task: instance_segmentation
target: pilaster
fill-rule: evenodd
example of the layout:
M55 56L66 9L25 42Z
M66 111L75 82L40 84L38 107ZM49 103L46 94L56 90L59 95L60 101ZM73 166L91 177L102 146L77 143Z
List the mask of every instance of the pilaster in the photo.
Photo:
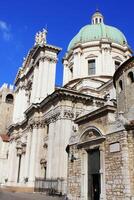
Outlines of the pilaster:
M28 178L29 177L29 173L31 172L29 172L30 160L30 155L31 145L32 133L32 129L29 128L27 135L27 142L26 149L25 164L25 178Z
M36 162L36 152L37 144L38 140L37 142L38 136L37 138L38 134L37 136L38 132L38 126L35 124L33 127L31 142L31 148L30 159L29 174L29 183L32 185L34 185L35 178Z

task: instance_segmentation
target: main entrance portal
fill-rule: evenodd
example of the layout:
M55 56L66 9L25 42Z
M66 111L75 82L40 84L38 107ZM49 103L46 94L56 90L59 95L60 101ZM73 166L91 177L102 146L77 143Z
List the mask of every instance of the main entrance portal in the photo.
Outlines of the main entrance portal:
M88 200L100 200L100 191L101 193L100 188L100 153L99 149L96 149L88 151Z

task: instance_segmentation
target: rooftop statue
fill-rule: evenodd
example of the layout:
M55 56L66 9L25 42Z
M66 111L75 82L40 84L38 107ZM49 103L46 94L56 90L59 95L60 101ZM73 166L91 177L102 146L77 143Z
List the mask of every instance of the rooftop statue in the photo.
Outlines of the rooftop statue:
M47 30L45 29L44 28L42 32L40 31L36 33L35 38L35 45L42 45L46 44L47 40L46 42Z

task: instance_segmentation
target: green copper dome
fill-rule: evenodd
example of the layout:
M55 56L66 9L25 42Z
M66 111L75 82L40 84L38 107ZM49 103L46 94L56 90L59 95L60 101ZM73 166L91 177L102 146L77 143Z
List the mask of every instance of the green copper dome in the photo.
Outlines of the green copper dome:
M76 44L81 43L85 43L87 42L100 40L104 38L107 39L112 42L122 45L127 44L127 41L124 35L121 31L114 27L106 25L102 22L103 23L98 23L84 26L78 33L71 41L68 47L68 51L73 48Z

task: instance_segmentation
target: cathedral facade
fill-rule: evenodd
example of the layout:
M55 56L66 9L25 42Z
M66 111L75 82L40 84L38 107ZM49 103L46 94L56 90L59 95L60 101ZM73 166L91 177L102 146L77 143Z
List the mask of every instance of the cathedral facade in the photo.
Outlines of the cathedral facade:
M91 23L81 28L77 35L70 42L66 53L63 59L63 64L64 70L62 87L55 87L55 79L56 65L61 48L47 44L47 31L45 30L36 34L35 40L35 44L29 51L27 56L17 74L15 81L15 92L13 116L12 122L8 129L8 152L6 168L8 169L5 175L5 180L4 184L8 187L24 189L28 191L32 191L37 177L47 180L62 180L62 194L67 194L68 200L132 200L134 197L134 173L133 169L134 163L134 142L133 133L134 123L133 119L134 107L133 101L134 97L132 93L134 78L134 59L132 56L132 52L123 33L116 28L105 24L103 15L97 10L92 17Z

